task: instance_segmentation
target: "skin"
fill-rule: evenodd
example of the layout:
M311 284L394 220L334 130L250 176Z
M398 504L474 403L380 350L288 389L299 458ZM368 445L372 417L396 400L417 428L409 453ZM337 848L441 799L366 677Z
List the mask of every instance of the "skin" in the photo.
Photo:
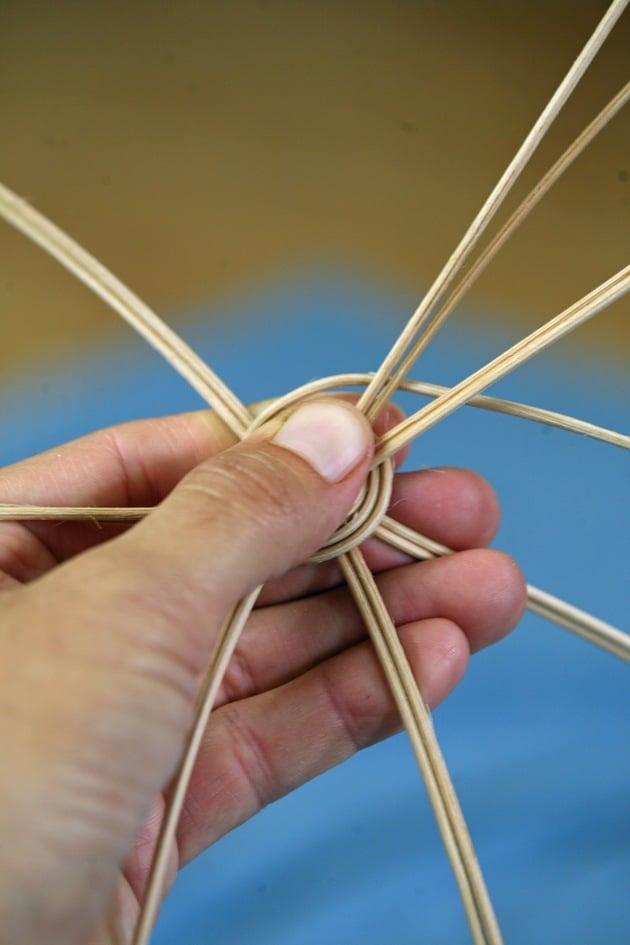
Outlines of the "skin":
M241 445L209 411L139 422L100 432L0 472L0 500L57 505L161 505L143 522L128 530L81 523L0 523L0 741L3 763L0 797L3 882L0 887L0 942L121 945L130 941L169 783L176 769L192 718L197 685L223 620L235 602L260 583L265 586L227 674L200 753L180 825L171 872L267 804L361 748L397 731L400 723L360 619L334 564L302 564L343 520L368 472L374 437L365 420L346 402L335 405L359 432L355 457L340 470L339 452L327 456L328 479L304 456L327 438L296 452L294 428L269 426ZM459 551L448 559L417 563L372 539L363 546L426 701L434 708L462 678L470 653L500 639L518 622L524 606L524 582L517 565L508 556L483 548L498 527L498 504L488 483L466 470L424 470L395 476L392 515ZM401 417L390 407L374 425L379 433Z

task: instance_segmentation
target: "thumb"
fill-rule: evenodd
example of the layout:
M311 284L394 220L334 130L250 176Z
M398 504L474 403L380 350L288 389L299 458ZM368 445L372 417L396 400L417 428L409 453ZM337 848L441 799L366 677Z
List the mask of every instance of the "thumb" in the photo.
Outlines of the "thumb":
M218 628L235 603L259 585L290 570L316 551L343 521L363 485L373 454L373 436L368 421L349 403L329 399L302 404L285 422L272 421L251 437L197 466L149 517L121 537L82 556L85 573L80 579L72 562L57 572L67 570L66 579L89 588L89 602L93 612L102 607L110 625L120 626L125 637L148 647L168 647L197 674L203 671Z
M258 585L283 574L315 552L335 530L347 514L365 480L373 454L373 436L368 421L350 404L329 399L301 405L285 422L273 421L248 439L196 467L152 516L127 535L126 547L140 558L142 571L155 555L154 578L162 583L170 574L176 578L170 592L179 593L181 581L201 597L206 615L208 606L222 613Z

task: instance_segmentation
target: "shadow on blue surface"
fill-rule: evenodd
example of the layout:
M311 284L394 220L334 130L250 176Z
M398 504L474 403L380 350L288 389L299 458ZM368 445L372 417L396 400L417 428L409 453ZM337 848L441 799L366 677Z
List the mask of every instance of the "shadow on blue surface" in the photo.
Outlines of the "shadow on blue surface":
M508 944L534 943L627 945L630 937L630 760L628 754L629 687L626 667L608 655L533 617L527 617L509 640L474 659L464 684L436 714L437 729L476 844ZM261 945L386 945L424 942L439 945L467 942L467 933L454 886L408 746L401 736L370 750L305 787L222 840L183 872L160 920L154 943ZM520 421L464 409L415 443L410 465L469 465L490 478L503 502L504 522L496 543L517 556L530 581L627 628L630 461L611 447ZM221 309L226 321L219 327L190 319L186 337L245 401L281 393L317 376L348 370L373 370L393 340L392 310L406 317L411 305L387 289L351 280L318 278L302 280ZM127 419L194 408L198 398L139 341L131 337L127 347L106 350L86 363L57 365L2 392L0 460L3 464L95 428ZM584 376L549 353L496 388L497 393L571 413L620 430L626 428L630 395L628 378L593 368L583 391ZM454 382L512 340L453 325L429 351L414 375L442 383ZM264 384L263 373L274 380L271 389Z

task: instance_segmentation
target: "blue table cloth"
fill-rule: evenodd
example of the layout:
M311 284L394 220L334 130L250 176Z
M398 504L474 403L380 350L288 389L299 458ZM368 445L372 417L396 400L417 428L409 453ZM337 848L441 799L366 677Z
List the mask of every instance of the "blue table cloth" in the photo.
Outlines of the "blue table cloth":
M435 714L436 728L476 844L507 943L525 945L534 943L627 945L630 940L630 780L628 667L613 657L530 615L507 641L475 657L463 685ZM155 936L155 945L217 943L224 945L412 945L458 945L468 940L461 906L407 741L402 735L367 751L276 804L228 836L183 871L163 911ZM529 423L465 408L415 443L409 465L467 465L488 476L501 497L505 516L496 544L516 555L530 581L627 629L630 460L621 450ZM269 287L184 322L183 334L245 401L279 394L324 373L375 369L413 305L413 300L362 277L315 273ZM0 388L0 460L3 464L101 426L132 418L195 408L199 399L155 354L131 334L126 344L112 344L82 360L58 360ZM547 353L495 388L495 393L575 414L616 429L627 429L630 388L628 376L602 365L565 360L557 351ZM517 338L515 329L481 330L473 314L448 326L422 359L414 376L451 384Z

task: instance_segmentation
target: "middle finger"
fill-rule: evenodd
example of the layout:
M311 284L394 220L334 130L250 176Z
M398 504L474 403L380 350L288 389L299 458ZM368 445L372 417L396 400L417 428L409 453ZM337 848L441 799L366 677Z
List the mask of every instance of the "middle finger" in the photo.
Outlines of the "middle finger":
M524 604L524 583L517 565L511 558L497 551L478 548L440 559L406 565L384 572L377 577L377 583L393 622L398 626L433 617L447 618L462 628L473 652L503 636L519 620ZM263 608L255 612L243 634L224 679L218 703L241 699L283 684L307 671L317 664L354 645L366 636L363 621L347 588L341 587L313 597Z

